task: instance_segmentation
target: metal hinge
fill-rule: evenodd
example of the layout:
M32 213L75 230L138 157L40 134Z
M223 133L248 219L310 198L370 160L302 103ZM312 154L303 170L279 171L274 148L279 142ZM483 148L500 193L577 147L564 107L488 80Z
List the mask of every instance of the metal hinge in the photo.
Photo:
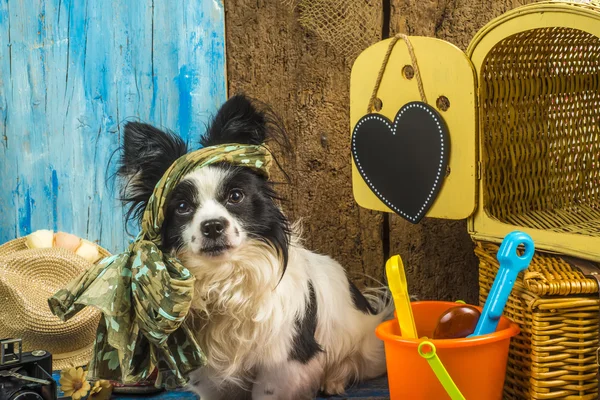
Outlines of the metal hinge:
M476 175L478 180L481 180L482 178L482 163L479 161L477 161L477 171Z

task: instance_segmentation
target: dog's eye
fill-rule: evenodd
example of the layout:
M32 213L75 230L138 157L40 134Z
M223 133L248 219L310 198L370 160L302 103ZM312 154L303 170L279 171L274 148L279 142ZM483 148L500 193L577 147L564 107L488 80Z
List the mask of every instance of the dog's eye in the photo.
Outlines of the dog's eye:
M233 204L237 204L241 202L244 198L244 194L242 190L240 189L232 189L229 193L228 199L228 203Z
M179 214L187 214L191 212L192 211L192 207L186 202L184 201L180 201L178 204L177 202L176 211Z

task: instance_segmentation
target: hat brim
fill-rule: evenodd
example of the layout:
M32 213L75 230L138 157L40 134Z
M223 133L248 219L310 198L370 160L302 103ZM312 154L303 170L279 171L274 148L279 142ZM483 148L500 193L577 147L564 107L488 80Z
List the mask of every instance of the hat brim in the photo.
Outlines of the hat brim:
M53 372L62 371L70 368L85 367L89 364L93 354L94 345L92 344L87 347L70 353L58 354L53 354L52 366Z

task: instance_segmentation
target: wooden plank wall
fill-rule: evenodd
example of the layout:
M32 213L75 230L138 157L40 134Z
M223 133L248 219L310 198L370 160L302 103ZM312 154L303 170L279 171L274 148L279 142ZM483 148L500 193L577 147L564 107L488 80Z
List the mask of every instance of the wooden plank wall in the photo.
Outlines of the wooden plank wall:
M115 164L108 165L111 155L118 147L122 123L128 119L139 119L176 131L187 140L196 140L209 116L226 99L224 13L222 2L199 0L180 2L165 0L141 1L115 0L92 1L60 0L0 0L0 186L0 243L39 229L64 230L98 242L111 251L120 251L130 238L125 235L122 212L110 179Z
M477 262L464 220L453 222L428 219L417 225L412 225L391 214L389 224L383 223L382 214L359 208L352 197L349 143L349 76L351 63L339 56L332 47L298 23L298 9L291 9L290 4L299 1L279 0L225 0L229 92L243 91L271 104L282 117L295 145L296 153L283 164L293 182L281 190L289 198L285 206L291 217L304 219L306 245L313 249L333 256L346 266L350 274L361 284L373 285L373 281L364 278L364 274L382 280L385 255L400 253L406 261L411 292L424 299L463 300L476 304L478 291ZM380 2L391 7L383 14L389 22L389 31L436 37L448 40L465 50L475 32L492 18L518 5L524 1L434 0L390 0ZM377 2L352 0L359 4L369 5Z

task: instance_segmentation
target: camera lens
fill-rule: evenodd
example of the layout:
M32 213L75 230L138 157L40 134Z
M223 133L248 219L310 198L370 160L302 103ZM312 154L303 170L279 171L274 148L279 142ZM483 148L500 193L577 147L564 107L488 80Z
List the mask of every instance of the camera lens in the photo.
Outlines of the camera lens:
M44 400L42 396L39 394L35 392L28 390L24 390L16 393L8 400Z

